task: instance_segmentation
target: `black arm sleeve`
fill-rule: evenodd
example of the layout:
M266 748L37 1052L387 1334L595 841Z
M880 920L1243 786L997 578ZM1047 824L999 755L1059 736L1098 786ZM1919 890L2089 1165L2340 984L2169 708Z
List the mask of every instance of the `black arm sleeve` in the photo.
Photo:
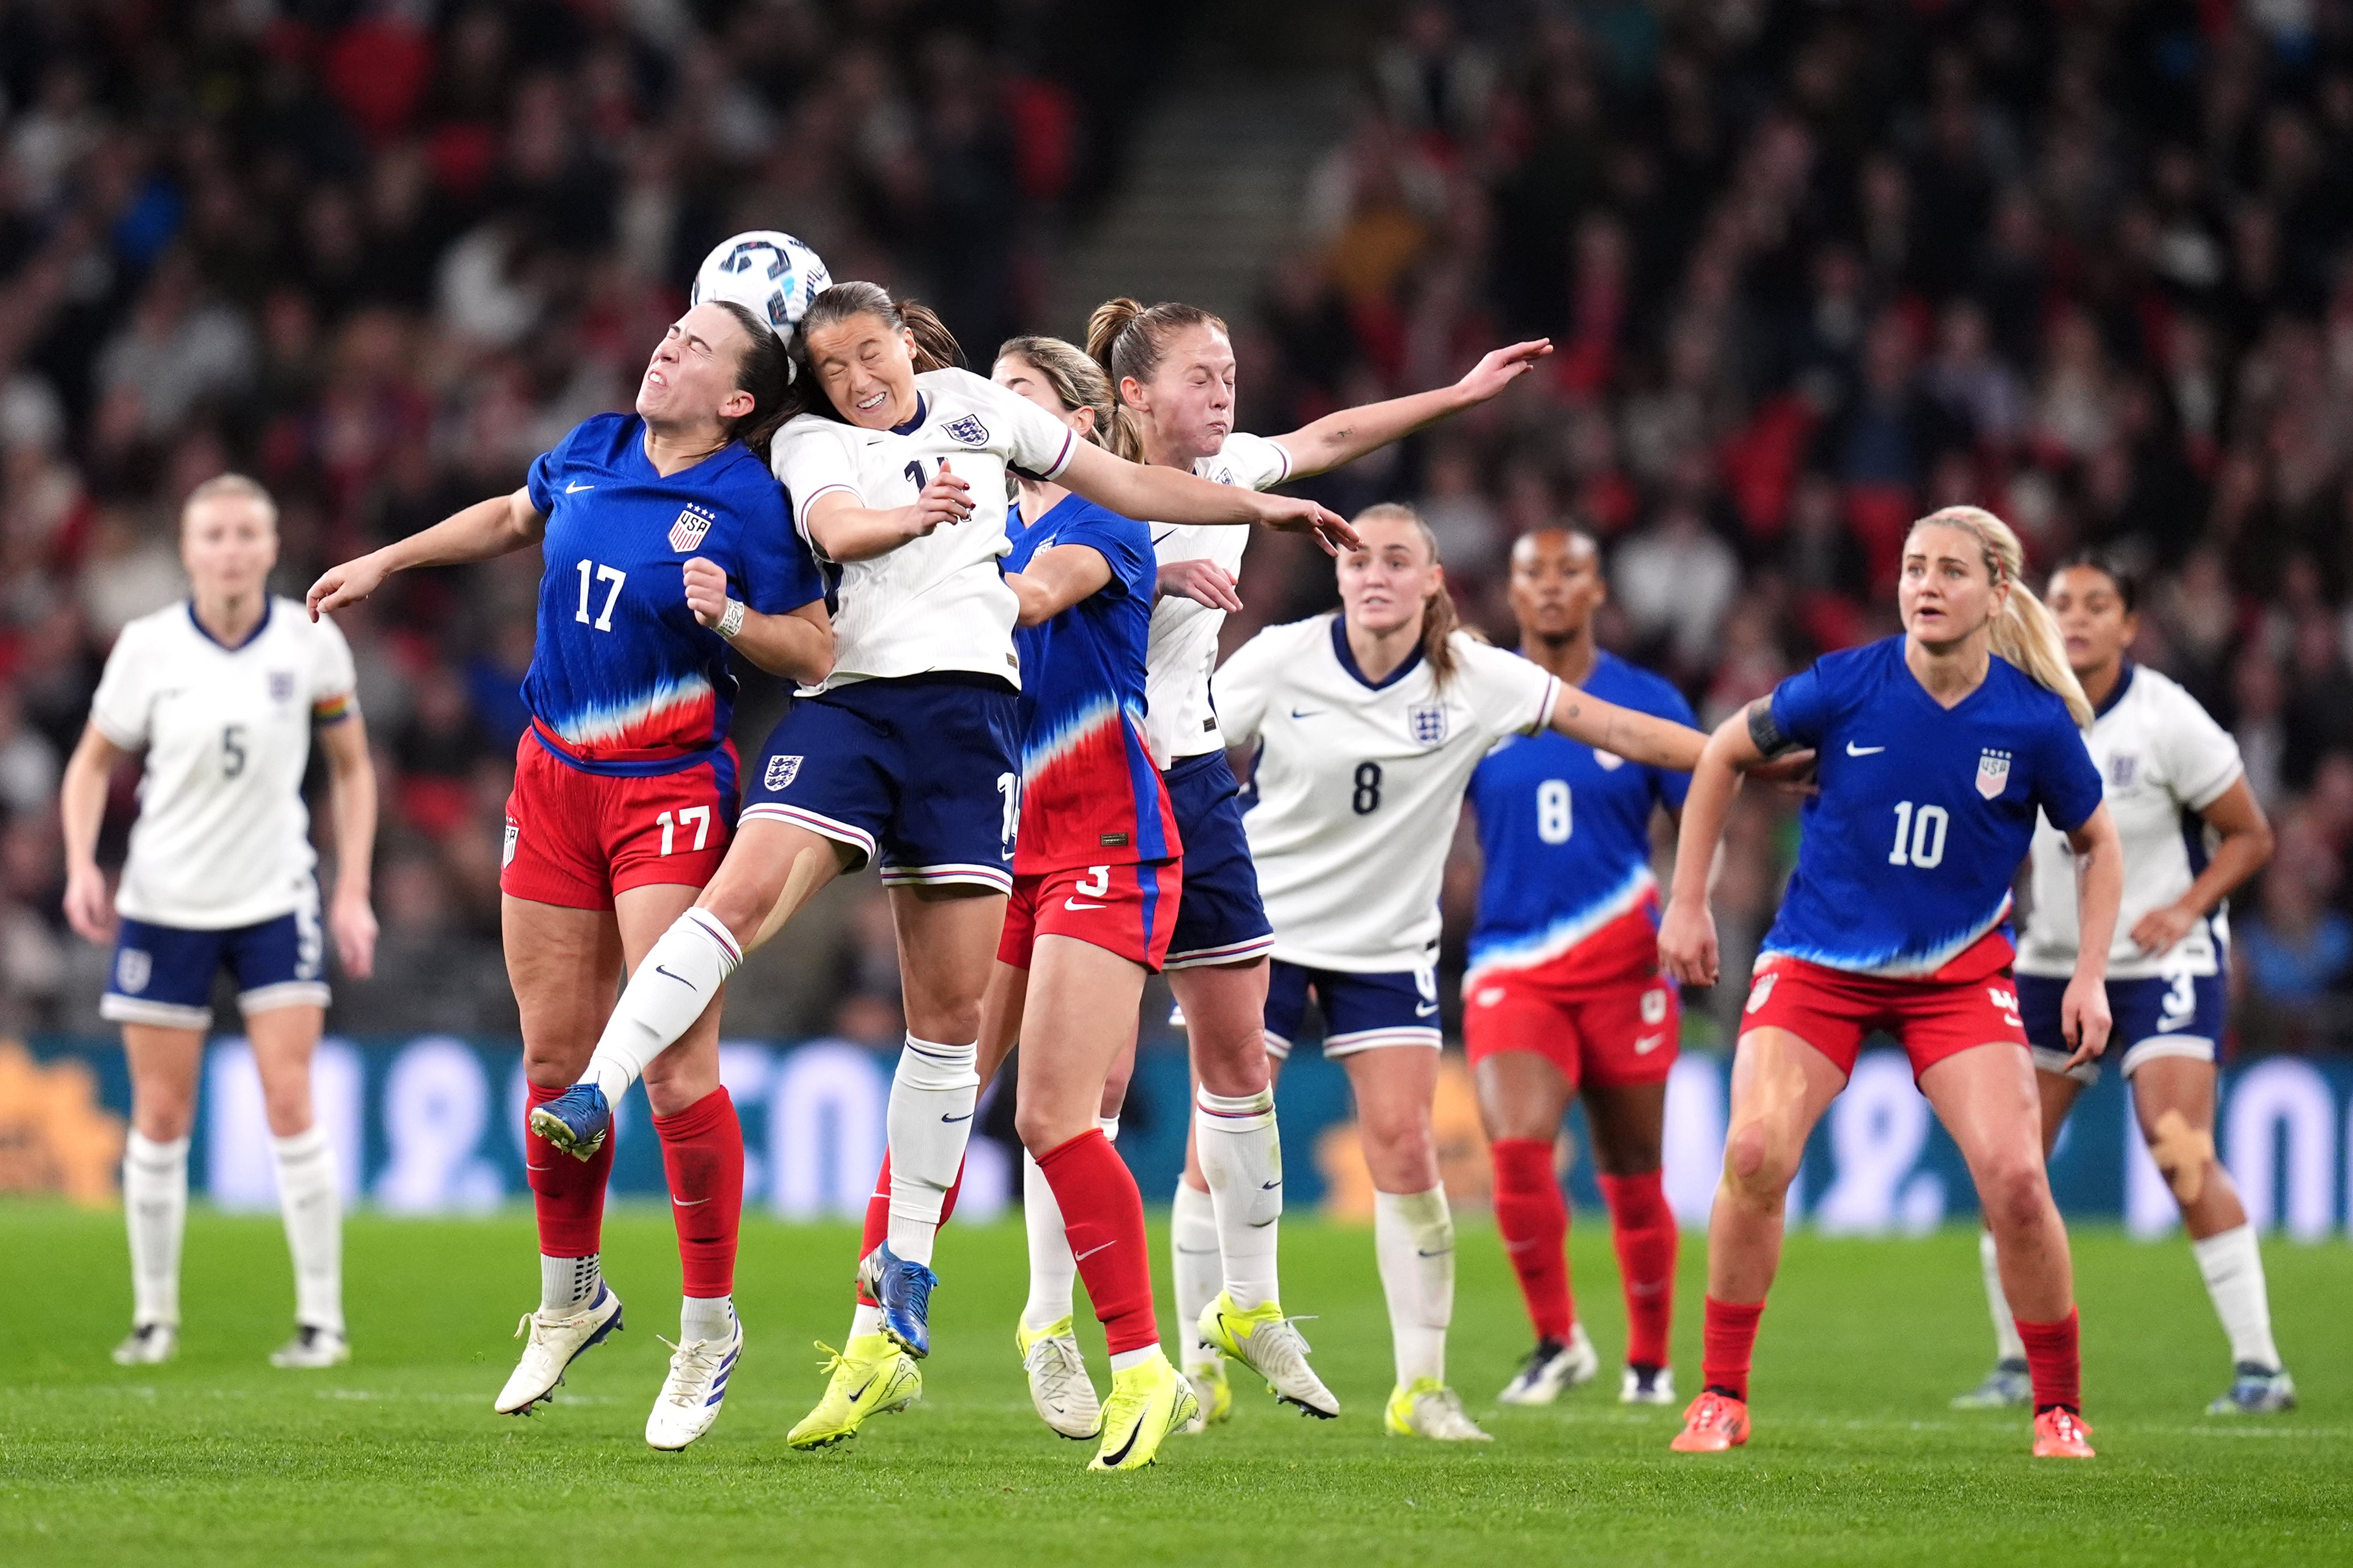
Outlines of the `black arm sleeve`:
M1782 731L1773 715L1771 698L1766 697L1754 700L1746 709L1747 728L1752 741L1765 758L1769 761L1800 749L1800 743Z

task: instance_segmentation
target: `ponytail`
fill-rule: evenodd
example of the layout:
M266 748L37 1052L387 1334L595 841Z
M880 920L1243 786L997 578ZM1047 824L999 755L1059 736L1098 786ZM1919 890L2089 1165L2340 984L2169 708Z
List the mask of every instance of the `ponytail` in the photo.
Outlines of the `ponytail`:
M843 323L861 315L873 315L894 331L907 331L913 342L913 364L917 373L959 367L963 363L962 349L937 313L916 300L896 299L879 285L862 279L833 284L812 298L795 335L792 350L801 374L795 378L797 405L790 413L816 413L839 418L817 382L807 344L813 330Z
M1422 602L1422 621L1419 647L1422 658L1431 669L1435 685L1443 689L1459 667L1451 637L1461 627L1455 604L1442 576L1439 584ZM1356 527L1377 521L1409 523L1419 533L1432 566L1442 566L1437 537L1425 520L1411 507L1401 503L1381 502L1365 509L1351 521Z
M1203 326L1231 336L1224 320L1197 306L1166 300L1148 307L1131 298L1118 297L1101 304L1089 317L1085 350L1108 376L1114 403L1104 443L1113 453L1132 462L1145 462L1143 441L1133 413L1118 396L1124 380L1148 383L1160 366L1168 342L1179 331Z
M1931 513L1912 525L1953 527L1968 532L1978 539L1989 574L1995 584L2007 584L2009 591L2001 612L1989 628L1991 649L2063 700L2079 729L2090 730L2096 715L2065 657L2063 641L2053 616L2025 583L2023 548L2014 531L1993 513L1973 506L1954 506Z
M739 359L735 375L735 390L750 393L755 401L752 411L722 423L723 434L730 440L740 441L765 465L769 460L771 437L791 411L790 390L795 378L789 352L781 337L744 306L731 300L714 300L711 301L728 312L746 332L747 343Z

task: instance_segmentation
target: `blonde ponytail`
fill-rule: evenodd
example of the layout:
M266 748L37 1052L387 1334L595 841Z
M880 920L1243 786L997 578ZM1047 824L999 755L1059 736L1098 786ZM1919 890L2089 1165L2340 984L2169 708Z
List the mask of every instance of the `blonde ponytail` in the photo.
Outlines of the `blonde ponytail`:
M1434 684L1442 689L1457 670L1457 658L1450 639L1461 626L1456 605L1442 578L1438 587L1422 601L1421 655L1432 672ZM1399 502L1377 503L1359 512L1352 521L1358 526L1373 521L1398 521L1410 524L1419 532L1432 565L1442 565L1438 541L1432 530L1414 509Z
M2080 730L2090 730L2094 719L2094 709L2065 658L2063 641L2054 617L2025 582L2022 545L2010 526L1989 511L1971 505L1945 508L1917 521L1913 527L1941 526L1960 529L1978 538L1989 575L1997 584L2007 584L2009 591L2003 608L1989 628L1989 643L1993 650L2064 701Z

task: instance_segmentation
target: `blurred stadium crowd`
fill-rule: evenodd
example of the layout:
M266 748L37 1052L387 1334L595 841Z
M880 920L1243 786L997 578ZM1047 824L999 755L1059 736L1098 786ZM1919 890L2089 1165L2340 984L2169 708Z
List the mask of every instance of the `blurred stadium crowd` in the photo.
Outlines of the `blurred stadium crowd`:
M2145 571L2142 658L2178 676L2234 730L2281 837L2277 862L2235 913L2239 1033L2253 1048L2341 1048L2353 1038L2353 921L2343 865L2353 828L2353 10L2333 0L1768 5L1757 0L1465 0L1396 8L1362 40L1363 111L1315 168L1297 234L1238 333L1244 427L1277 434L1336 407L1448 381L1497 341L1548 333L1556 356L1495 405L1320 483L1337 507L1411 496L1438 529L1465 614L1507 641L1503 562L1517 531L1572 519L1605 542L1613 585L1605 641L1672 674L1713 721L1822 651L1891 631L1894 555L1912 516L1957 500L1993 506L2046 562L2082 543L2111 545ZM114 630L178 591L169 527L178 495L224 465L253 470L282 498L288 592L320 567L502 489L578 417L621 402L701 250L736 227L781 226L811 241L839 277L871 276L937 302L976 356L1019 327L1079 333L1045 307L1073 218L1118 178L1124 91L1158 74L1145 21L1042 0L967 8L892 0L531 0L514 5L0 4L0 956L16 1026L91 1029L103 961L58 921L55 779ZM512 1028L495 938L498 847L537 561L422 577L348 621L387 793L377 880L386 951L377 981L338 984L337 1029ZM897 1038L889 918L869 880L835 889L829 932L747 968L731 988L736 1030ZM1718 889L1731 974L1768 922L1794 830L1785 805L1753 799L1735 820ZM1322 558L1272 537L1254 545L1229 638L1333 602ZM1467 847L1448 887L1454 942L1476 886ZM768 692L741 710L747 744L777 711Z

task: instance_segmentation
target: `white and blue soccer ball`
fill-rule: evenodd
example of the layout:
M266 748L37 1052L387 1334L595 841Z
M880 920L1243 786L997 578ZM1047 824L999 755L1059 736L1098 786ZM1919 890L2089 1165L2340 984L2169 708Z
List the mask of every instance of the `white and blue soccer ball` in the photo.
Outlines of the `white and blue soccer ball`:
M800 239L779 231L746 231L723 241L709 253L698 268L691 292L691 305L716 300L735 303L771 326L788 345L812 299L833 282L822 259Z

